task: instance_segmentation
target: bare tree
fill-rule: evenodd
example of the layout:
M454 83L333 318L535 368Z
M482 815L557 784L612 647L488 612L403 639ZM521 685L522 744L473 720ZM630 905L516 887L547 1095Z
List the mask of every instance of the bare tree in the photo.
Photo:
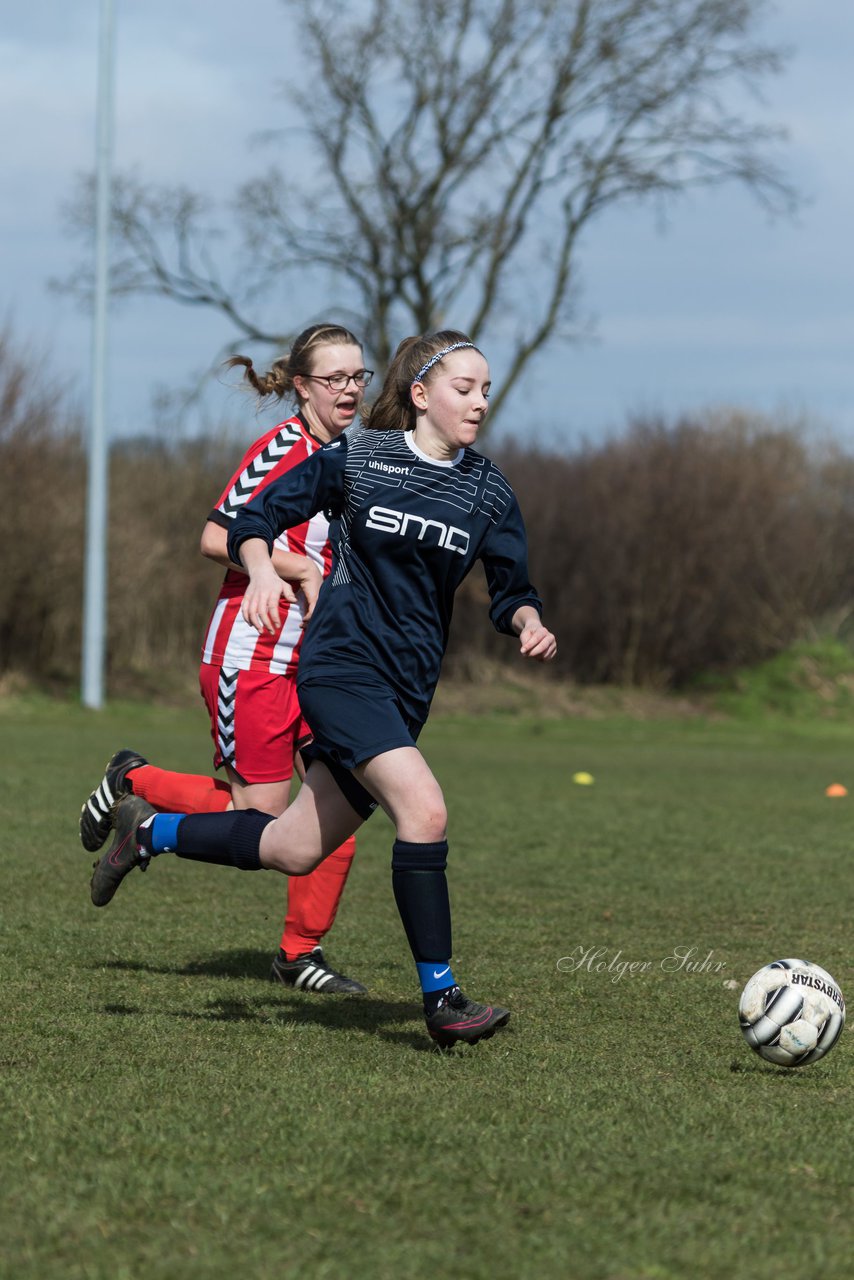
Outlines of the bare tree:
M773 212L793 207L796 195L772 157L782 132L748 116L764 79L781 68L781 55L754 36L769 0L288 0L284 0L299 29L300 70L287 84L288 101L296 103L309 137L296 177L294 131L286 133L289 160L242 186L232 206L243 249L237 269L228 281L219 267L212 208L188 189L157 189L127 178L117 186L114 214L119 252L113 273L117 293L159 293L178 301L216 308L230 319L238 339L281 345L289 338L260 320L265 289L281 297L283 283L312 266L329 272L338 296L337 313L349 315L382 367L402 334L448 324L465 329L477 340L502 335L512 355L493 397L493 414L516 376L549 340L572 336L580 239L587 226L607 209L630 201L669 200L694 187L740 182ZM78 227L89 221L85 190L75 205ZM84 274L65 284L81 291Z

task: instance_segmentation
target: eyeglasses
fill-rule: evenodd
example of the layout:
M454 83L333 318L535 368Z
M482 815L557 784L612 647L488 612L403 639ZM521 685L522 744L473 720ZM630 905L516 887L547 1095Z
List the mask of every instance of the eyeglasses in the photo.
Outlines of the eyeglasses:
M306 379L320 381L325 384L330 391L337 392L345 390L352 379L357 388L366 388L373 378L374 370L362 369L351 375L343 373L336 373L328 376L318 375L303 375Z

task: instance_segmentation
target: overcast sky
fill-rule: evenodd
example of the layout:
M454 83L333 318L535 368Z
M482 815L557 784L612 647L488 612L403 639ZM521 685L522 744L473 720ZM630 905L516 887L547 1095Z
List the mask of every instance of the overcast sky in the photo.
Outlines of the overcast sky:
M586 236L581 261L585 308L596 320L595 342L550 348L516 389L503 429L538 428L550 439L601 438L641 411L674 415L710 406L735 405L772 414L806 415L854 448L852 381L854 266L850 245L854 218L854 93L851 88L854 4L779 0L766 36L793 49L787 70L767 86L768 116L788 127L787 168L807 199L796 221L770 221L758 205L738 190L698 195L675 206L664 231L646 208L609 213ZM94 167L98 0L30 0L5 9L0 40L3 199L0 208L0 310L26 344L70 382L85 402L89 381L90 321L70 300L49 293L46 281L66 274L79 252L63 232L61 210L77 173ZM254 0L239 7L222 0L117 0L115 165L158 183L181 181L227 197L238 180L264 167L264 152L248 143L254 133L283 119L275 93L287 75L299 75L298 54L279 0ZM162 301L131 301L114 314L110 350L109 418L116 436L148 429L154 387L176 385L207 365L232 333L217 317ZM246 423L247 401L223 385L208 400L219 419Z

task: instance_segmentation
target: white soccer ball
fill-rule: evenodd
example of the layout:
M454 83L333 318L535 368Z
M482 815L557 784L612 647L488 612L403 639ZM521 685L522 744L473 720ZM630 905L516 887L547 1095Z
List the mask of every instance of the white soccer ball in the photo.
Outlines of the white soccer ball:
M741 1029L748 1044L763 1058L778 1065L792 1067L810 1064L827 1054L837 1041L845 1024L845 1003L839 986L827 971L814 963L791 958L775 961L762 967L746 984L739 1001L739 1016Z

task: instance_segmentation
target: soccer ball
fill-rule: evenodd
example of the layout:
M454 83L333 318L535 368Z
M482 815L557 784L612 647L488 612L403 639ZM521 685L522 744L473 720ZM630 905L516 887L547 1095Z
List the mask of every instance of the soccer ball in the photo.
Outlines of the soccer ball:
M792 1067L810 1064L827 1054L837 1041L845 1023L845 1003L838 985L828 972L816 964L792 958L777 960L763 967L746 984L739 1003L740 1026L747 1042L762 1058L781 1066Z

